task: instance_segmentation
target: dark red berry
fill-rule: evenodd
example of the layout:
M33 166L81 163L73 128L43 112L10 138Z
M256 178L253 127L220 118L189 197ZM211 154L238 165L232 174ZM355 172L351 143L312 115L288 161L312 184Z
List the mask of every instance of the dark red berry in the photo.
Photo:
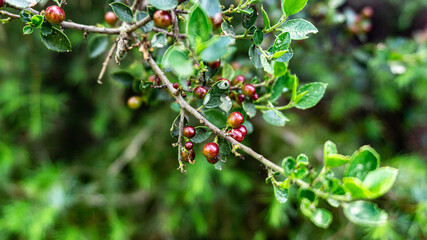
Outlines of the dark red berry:
M142 101L141 97L135 96L131 97L130 97L127 102L128 107L134 110L137 109L141 106L142 102Z
M188 162L193 161L195 158L195 153L194 149L191 149L187 151L181 151L181 156L183 160L183 161Z
M63 9L58 6L54 5L48 7L45 12L45 17L47 21L53 24L59 24L64 21L65 17L65 13Z
M254 101L258 100L259 96L256 92L255 94L253 94L252 98Z
M211 160L215 159L218 155L219 153L219 147L216 143L212 142L208 142L210 143L205 144L203 148L203 154L207 159L208 161ZM217 162L216 160L215 164Z
M243 124L244 118L243 116L240 112L236 111L234 112L232 112L228 117L227 122L229 126L233 128L237 128L241 126Z
M207 89L205 87L201 86L197 86L193 91L194 94L197 98L202 99L206 96L207 92Z
M181 96L184 98L186 98L187 97L186 93L183 93Z
M219 28L221 25L223 20L222 17L222 13L218 13L216 14L212 17L210 17L210 19L214 28Z
M242 88L242 92L245 96L252 97L256 92L256 88L251 84L246 84L245 85L244 84Z
M190 141L189 141L185 143L185 147L188 151L189 150L193 148L193 143Z
M188 126L183 129L183 134L185 137L190 139L194 137L196 132L195 133L195 128L191 126Z
M219 68L221 64L221 60L219 58L218 60L211 62L208 63L208 64L210 68L215 69Z
M118 19L114 12L110 11L109 11L105 14L104 18L107 24L111 26L113 26L117 23Z
M207 159L208 162L212 164L216 164L219 160L218 158L213 158L211 159Z
M234 139L239 142L242 142L244 138L243 134L240 130L236 129L233 129L228 132L230 136Z
M4 0L0 0L0 8L3 7L4 3Z
M243 75L239 75L235 77L232 82L233 85L238 85L239 83L243 84L245 81L245 77Z
M236 129L238 130L243 134L243 138L245 138L247 134L247 128L243 125L242 125Z
M165 28L171 25L172 23L172 17L171 15L168 11L158 10L154 13L153 18L154 22L158 27Z
M243 103L245 99L245 95L241 93L237 95L237 100L239 103Z
M231 82L227 79L223 78L220 78L216 81L227 81L229 85L230 86L231 86Z
M178 83L174 83L173 86L173 88L178 89L179 88L179 84Z
M367 6L363 8L362 11L362 15L367 18L371 18L374 14L374 10L371 6Z

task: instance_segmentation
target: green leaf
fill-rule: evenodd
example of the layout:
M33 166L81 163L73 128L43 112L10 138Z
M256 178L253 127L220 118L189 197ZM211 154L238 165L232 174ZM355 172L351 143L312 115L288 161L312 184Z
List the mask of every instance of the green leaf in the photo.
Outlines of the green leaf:
M231 153L231 148L230 144L227 140L220 138L217 143L219 148L219 156L222 160L225 157L230 155Z
M178 5L178 0L149 0L149 3L153 6L158 9L165 10L170 10L174 8Z
M261 57L261 62L264 69L264 71L265 71L270 74L274 74L274 70L272 65L269 62L263 54Z
M242 26L247 29L248 29L254 25L257 19L258 15L258 13L256 7L252 5L245 11L248 13L243 13L243 15Z
M252 102L245 100L242 104L243 108L249 117L253 118L255 116L257 111L256 110L255 106Z
M44 20L43 16L39 15L34 15L31 19L31 23L34 28L40 28L42 25Z
M114 80L126 86L132 86L133 82L134 82L135 78L133 75L126 71L119 71L117 72L116 72L111 75Z
M291 47L289 47L288 51L283 54L283 55L278 58L275 59L276 62L289 62L289 61L293 56L293 51ZM271 50L273 49L273 47L268 50L272 49Z
M285 76L288 71L287 69L287 65L285 63L281 62L279 62L275 61L274 64L274 77L280 77Z
M264 39L264 35L262 29L258 29L254 32L253 39L255 45L260 45L263 41Z
M296 178L298 179L302 179L308 175L309 174L309 170L305 167L301 167L297 169L296 169L294 173Z
M19 15L22 22L25 23L29 23L31 22L31 18L32 18L34 14L28 10L22 10Z
M226 63L225 63L222 68L222 78L229 79L229 80L233 79L233 78L235 74L235 72L233 68L230 64Z
M191 8L189 12L189 18L187 24L187 32L188 38L192 46L196 47L200 43L208 41L211 37L212 31L212 25L210 20L207 14L200 6L197 4Z
M296 163L294 158L289 156L282 160L282 165L281 165L284 170L285 174L283 175L288 176L292 174L295 169Z
M369 146L363 146L357 151L352 155L350 162L347 167L344 174L345 177L355 177L363 181L368 173L378 168L380 163L380 158L378 154L374 149Z
M312 203L307 199L306 198L302 198L300 205L300 209L303 214L308 217L311 218L312 214L313 216L313 212L310 207Z
M336 144L331 141L329 141L329 140L325 142L323 150L323 158L325 159L331 154L336 154L338 153Z
M175 119L172 124L170 131L172 137L177 138L178 138L179 134L179 127L180 117L180 113ZM184 119L184 123L183 125L184 127L188 125L188 120L185 116Z
M171 68L174 73L181 78L186 78L192 75L194 71L192 62L189 58L189 52L185 49L183 47L177 46L171 46L166 52L163 57L162 62L162 66L165 68Z
M220 98L223 96L228 96L229 91L229 87L230 87L227 81L219 81L215 83L207 93L204 99L203 104L205 108L214 108L218 107L223 103L223 99Z
M290 16L297 13L303 9L307 3L308 0L282 0L282 12L287 15L285 16Z
M222 102L220 106L218 107L222 110L227 113L231 110L233 102L232 104L232 102L230 97L225 95L222 95L220 98L221 102Z
M274 58L279 58L287 52L290 46L291 40L290 34L286 32L284 33L282 33L278 36L277 36L273 46L273 54Z
M197 144L200 143L201 143L207 139L208 139L211 134L211 131L205 126L197 126L199 127L195 127L196 132L195 136L191 139L192 142Z
M329 154L327 158L323 159L325 160L325 166L332 167L338 167L343 165L349 162L350 161L350 157L349 156L345 156L340 154Z
M200 5L208 14L208 16L213 17L218 14L222 14L221 8L220 4L218 0L200 0Z
M324 228L324 229L328 228L332 221L333 217L330 211L321 208L317 208L313 213L310 219L317 227Z
M223 32L225 36L230 36L234 38L236 37L236 34L234 29L233 26L224 21L225 22L222 22L221 26L222 32Z
M297 158L297 167L303 166L307 166L309 163L308 157L304 154L300 154Z
M344 177L343 180L343 187L350 193L353 198L368 198L370 195L369 191L368 191L363 187L363 183L360 179L352 177Z
M254 45L252 45L249 49L249 55L250 59L255 67L255 68L259 69L264 67L263 66L261 60L261 56L262 54L258 48Z
M289 32L292 40L299 40L308 38L307 34L311 33L316 34L318 31L316 27L311 23L303 19L295 19L285 22L285 23L282 27L282 31L285 32Z
M98 35L92 38L91 38L88 44L89 57L92 58L98 57L100 55L107 49L108 45L108 40L107 36L102 35Z
M275 100L279 99L283 92L286 86L286 78L284 77L280 77L276 79L273 85L270 99L271 101L275 101Z
M383 225L387 222L388 217L386 212L380 209L374 204L370 202L362 201L356 201L351 203L344 205L344 213L347 218L352 222L359 225L370 226L370 227L374 226Z
M368 173L365 178L363 182L363 187L368 190L369 190L370 194L370 198L376 198L381 196L390 190L394 183L396 179L398 172L398 170L390 167L382 167L384 168L379 168Z
M274 190L275 197L278 202L282 204L286 203L288 199L288 189L282 190L275 186L274 187L273 186Z
M229 45L234 44L235 40L233 38L229 37L216 37L206 42L206 47L200 54L201 59L207 62L211 62L221 58L228 53L228 49Z
M261 9L263 18L264 25L264 29L266 29L270 28L271 24L270 25L270 21L266 12L263 7L263 5L261 5Z
M19 8L25 8L32 7L38 3L42 0L34 0L30 1L26 0L9 0L5 1L10 5Z
M168 45L167 37L162 33L156 33L153 37L151 41L151 43L152 47L157 48L162 48Z
M223 128L226 127L227 116L226 113L218 109L209 109L205 111L204 112L206 119L217 127L219 128Z
M300 187L298 191L297 196L298 201L302 201L303 198L307 199L311 202L314 202L316 198L316 197L315 193L311 190Z
M46 35L41 34L41 39L44 45L50 50L56 51L59 52L67 52L71 51L71 44L68 38L64 33L59 30L55 28L52 28L52 33L48 35L44 36Z
M143 32L147 33L151 31L154 26L154 21L151 21L147 23L147 24L140 28ZM137 11L136 16L136 20L139 21L140 21L148 16L149 16L149 14L145 12L139 11Z
M272 110L268 110L268 111L263 112L263 119L268 123L275 126L284 126L289 119L287 118L280 112Z
M133 21L133 14L131 8L125 4L120 2L114 2L110 4L110 5L116 16L121 20L125 22L130 23Z
M310 108L314 106L320 101L324 94L327 86L327 84L318 82L314 82L316 83L311 83L303 85L298 91L298 95L299 94L303 92L307 92L296 104L296 108L301 109L306 109Z
M44 21L41 27L41 34L45 36L51 34L53 30L53 28L51 24L49 22L45 21Z
M26 25L28 26L24 26L23 29L23 33L24 35L28 35L33 33L34 29L33 27Z

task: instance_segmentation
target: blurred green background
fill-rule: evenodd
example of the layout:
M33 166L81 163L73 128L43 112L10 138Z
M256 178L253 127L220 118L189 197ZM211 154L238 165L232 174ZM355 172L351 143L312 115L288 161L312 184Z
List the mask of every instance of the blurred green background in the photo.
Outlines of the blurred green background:
M0 239L258 239L426 239L427 232L427 2L423 0L400 1L396 0L363 1L355 0L310 0L304 11L296 16L307 18L319 29L319 33L304 41L293 42L294 56L288 67L305 83L317 81L329 83L325 98L314 108L306 111L296 110L284 112L292 120L282 129L265 123L259 115L252 121L254 131L244 142L277 163L286 156L306 153L316 168L321 165L323 143L328 139L337 143L340 152L350 154L361 145L369 144L381 154L382 164L400 168L397 182L390 192L374 202L389 213L390 223L381 227L360 227L348 222L341 210L326 206L334 215L333 224L326 230L316 227L299 212L295 198L282 205L275 201L272 187L265 183L266 172L264 167L249 157L244 160L230 159L221 171L216 170L201 157L201 145L196 148L196 164L187 167L188 173L184 175L177 171L176 149L171 146L174 140L170 137L169 128L177 113L171 107L170 98L160 90L145 91L143 108L133 111L126 107L127 98L134 95L133 90L106 76L103 86L95 83L104 57L88 58L88 45L81 32L65 30L73 45L73 52L65 54L50 52L43 46L38 35L22 36L22 23L18 20L0 26ZM102 23L104 13L109 9L106 0L74 0L65 7L68 19L87 24ZM241 42L231 60L237 71L248 77L262 74L254 70L246 54L251 42ZM136 52L129 54L120 67L131 71L140 78L146 78L150 73L147 67L140 64L140 55ZM263 0L264 7L274 19L280 17L279 0ZM373 17L359 20L365 6L373 7ZM108 72L118 71L119 67L112 63ZM291 195L296 195L296 189L291 189ZM231 1L220 1L227 6Z

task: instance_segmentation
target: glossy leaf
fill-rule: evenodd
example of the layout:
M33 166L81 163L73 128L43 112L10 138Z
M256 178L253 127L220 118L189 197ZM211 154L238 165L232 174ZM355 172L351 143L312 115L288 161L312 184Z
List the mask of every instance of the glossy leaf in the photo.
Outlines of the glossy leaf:
M253 118L256 114L256 110L255 106L252 102L245 100L242 104L243 108L249 117Z
M23 33L24 35L28 35L33 33L34 29L33 27L26 25L28 26L24 26L23 29Z
M272 110L268 110L264 112L263 113L263 119L268 123L275 126L284 126L289 119L286 117L280 112Z
M300 154L297 158L297 167L303 166L307 166L309 163L308 157L304 154Z
M220 4L218 0L200 0L200 4L203 9L208 13L208 16L213 17L217 14L223 14L220 12L222 12Z
M321 228L328 228L332 221L333 217L330 211L320 208L316 208L318 209L315 209L310 219L315 225Z
M143 32L147 33L151 31L154 26L154 21L151 21L147 23L147 24L140 28ZM139 21L140 21L146 17L150 15L149 14L145 12L137 11L136 16L136 20Z
M309 172L309 170L305 167L301 167L297 169L296 169L294 173L296 178L298 179L302 179L307 176L308 176Z
M225 36L229 36L235 38L236 36L235 30L234 30L233 26L224 21L225 22L222 22L221 26L222 32L223 32Z
M192 62L189 58L187 50L179 46L171 46L164 55L162 61L162 66L165 68L171 68L174 73L178 76L182 78L186 78L192 75L194 71Z
M299 188L297 195L297 199L300 201L304 198L310 201L310 202L314 202L316 198L316 197L315 193L311 190L302 188Z
M273 54L274 58L279 58L285 54L288 50L290 46L291 41L290 34L286 32L285 33L281 33L281 34L277 36L273 46Z
M225 63L222 68L222 78L229 79L229 80L233 79L233 78L235 74L235 72L233 68L230 64L226 63Z
M375 226L382 225L386 223L388 217L386 212L380 209L374 204L370 202L364 201L354 201L356 202L349 203L344 205L344 213L347 218L352 222L359 225L370 226Z
M254 45L252 45L249 49L249 55L250 59L255 67L255 68L259 69L264 67L263 66L261 60L261 56L262 54L258 48Z
M125 22L130 23L133 21L133 14L131 8L125 4L120 2L114 2L110 4L110 5L116 16L121 20Z
M222 103L223 99L221 99L221 96L228 96L229 91L229 87L230 87L227 81L220 81L215 83L207 93L204 99L203 104L205 108L214 108L219 107Z
M363 187L368 190L371 192L370 198L376 198L381 196L390 190L394 183L396 179L398 172L398 170L390 167L382 167L384 168L379 168L368 173L365 178L363 182Z
M285 32L289 32L292 40L299 40L308 38L308 36L307 35L311 33L316 34L318 31L316 27L311 23L303 19L294 19L286 22L285 23L282 27L282 31Z
M290 16L297 13L303 9L307 3L308 0L282 0L282 12L287 15L285 16Z
M21 11L19 15L22 22L25 23L29 23L31 22L31 18L35 15L31 12L32 11L26 10L25 9Z
M275 197L278 202L282 204L287 202L288 198L288 189L283 190L278 188L279 187L274 186L274 191Z
M282 62L279 62L275 61L274 64L274 77L278 77L285 76L288 71L287 68L286 64Z
M180 115L178 115L173 122L170 130L171 136L175 138L178 138L179 134L179 127L180 119ZM188 125L188 120L185 116L184 119L183 127L184 125L184 127Z
M10 5L19 8L26 8L35 6L37 3L41 1L42 0L30 0L32 1L24 0L8 0L5 2Z
M41 39L44 45L50 50L56 51L59 52L67 52L71 51L71 44L68 38L64 33L59 30L55 28L53 28L51 34L47 35L45 35L41 34Z
M200 143L201 143L207 139L208 139L211 134L211 131L205 126L197 126L199 127L195 127L196 134L195 135L191 140L192 142L197 144Z
M31 25L35 28L40 28L42 25L44 20L43 16L39 15L34 15L31 19Z
M270 74L274 74L274 70L273 67L264 55L261 55L261 63L264 69L264 71Z
M89 57L92 58L98 57L100 55L107 49L108 45L108 39L106 36L102 35L98 35L92 38L91 38L88 44L88 47Z
M178 0L149 0L149 3L153 6L158 9L165 10L170 10L174 8L178 5Z
M344 177L343 180L343 187L350 193L353 198L369 198L370 194L363 186L363 182L360 179L352 177Z
M332 167L338 167L343 165L349 162L350 161L350 157L349 156L345 156L340 154L331 154L327 156L328 157L324 159L325 161L325 166Z
M255 6L251 6L250 8L245 11L248 13L244 13L243 16L242 24L244 28L248 29L252 27L255 23L257 19L258 15L258 14L257 10Z
M231 154L231 148L230 144L227 140L220 138L218 141L219 153L219 157L222 158L223 158Z
M50 22L44 21L41 27L41 34L45 36L51 34L53 30L53 26L49 23Z
M228 53L228 49L229 45L234 44L234 39L230 37L217 37L210 40L206 43L206 47L200 54L201 59L207 62L211 62L221 58Z
M204 112L206 119L217 127L220 128L224 128L226 125L227 117L226 113L218 109L209 109L205 111Z
M285 176L289 176L295 170L296 162L294 158L289 156L282 160L282 165L281 165L284 170L285 174Z
M314 82L316 83L311 83L303 85L298 91L298 95L304 92L307 92L297 103L295 107L299 109L306 109L310 108L314 106L320 101L324 94L327 86L327 84L318 82Z
M275 80L275 81L272 88L270 100L273 101L279 99L283 92L286 86L286 78L284 77L280 77Z
M152 47L157 48L162 48L166 46L167 46L168 42L167 41L167 37L162 33L156 33L153 37L151 41Z
M187 24L187 30L188 38L192 46L197 46L200 42L202 43L207 41L211 38L212 30L212 25L210 20L207 14L200 6L201 5L195 5L190 9L189 14L189 18Z
M266 29L270 28L271 25L270 22L269 18L267 14L262 5L261 6L262 15L263 17L264 29Z
M261 29L257 29L254 33L253 37L253 41L255 45L259 45L263 42L264 38L264 35L262 30Z
M352 155L350 162L347 167L344 174L345 177L355 177L363 181L368 173L378 168L380 162L380 158L378 154L374 149L369 146L363 146L357 151Z

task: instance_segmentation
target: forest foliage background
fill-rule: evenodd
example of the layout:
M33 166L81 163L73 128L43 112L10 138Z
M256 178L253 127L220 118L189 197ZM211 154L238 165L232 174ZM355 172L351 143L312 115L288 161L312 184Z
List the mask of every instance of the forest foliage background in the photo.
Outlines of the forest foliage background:
M221 172L216 170L197 153L196 163L187 168L187 175L177 171L176 150L170 145L174 142L169 133L170 125L177 115L164 92L156 90L145 96L143 107L135 111L128 109L126 103L133 90L110 78L105 78L103 86L96 83L103 57L88 58L88 43L92 35L86 41L80 31L66 30L74 50L64 54L53 53L44 48L38 36L22 36L22 22L16 20L0 26L0 239L206 239L311 239L314 235L321 239L422 239L427 237L427 5L423 0L398 1L310 0L304 11L298 14L308 19L319 29L319 33L295 44L290 69L305 83L316 81L329 84L324 99L310 111L291 110L286 115L292 120L284 127L272 127L258 117L253 120L253 132L244 142L278 163L285 156L306 153L317 166L321 165L323 143L328 139L336 142L341 152L348 154L359 146L367 144L375 148L382 157L382 164L399 168L399 174L395 184L389 193L375 201L382 209L386 209L390 218L387 225L373 228L356 226L344 218L341 210L327 207L334 215L334 221L328 229L320 229L302 216L294 198L282 205L275 200L272 188L265 183L266 172L262 165L250 158L228 161ZM105 12L110 10L106 0L74 0L66 6L67 17L83 23L102 23ZM257 74L246 54L251 42L242 42L230 58L236 71L250 78ZM352 29L355 18L367 5L374 9L370 31L355 33ZM152 73L127 57L120 66L145 79ZM274 18L278 0L263 0L264 7ZM119 67L111 64L110 73L118 71Z

